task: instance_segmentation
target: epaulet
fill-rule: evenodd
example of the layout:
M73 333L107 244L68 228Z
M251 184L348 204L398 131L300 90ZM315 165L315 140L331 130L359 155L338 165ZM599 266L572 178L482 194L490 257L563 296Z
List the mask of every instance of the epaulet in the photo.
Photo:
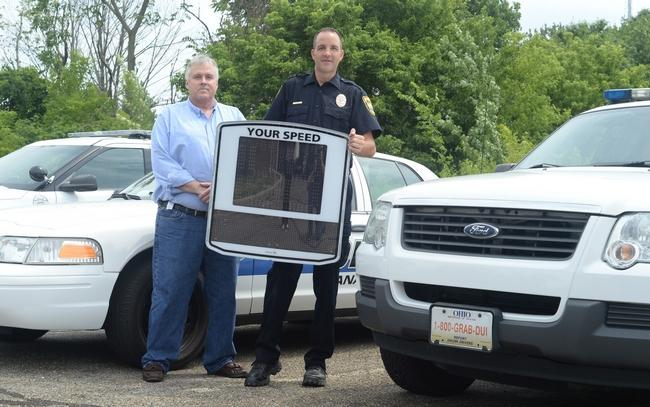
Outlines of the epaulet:
M351 85L361 90L363 90L363 88L359 85L354 82L354 81L346 79L341 77L340 80L342 82L346 84Z
M303 79L308 76L308 73L297 73L299 74L295 74L289 77L287 80L296 79Z

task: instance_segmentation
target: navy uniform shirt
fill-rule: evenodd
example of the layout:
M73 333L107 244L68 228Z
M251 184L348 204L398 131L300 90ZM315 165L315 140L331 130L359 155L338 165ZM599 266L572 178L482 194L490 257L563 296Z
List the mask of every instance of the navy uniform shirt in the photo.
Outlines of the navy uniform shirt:
M329 81L320 86L316 80L313 72L308 74L299 74L287 80L279 91L265 116L265 120L283 121L318 126L348 134L351 129L355 128L357 134L363 134L371 130L374 137L378 137L382 129L377 120L366 92L354 82L341 78L338 73Z

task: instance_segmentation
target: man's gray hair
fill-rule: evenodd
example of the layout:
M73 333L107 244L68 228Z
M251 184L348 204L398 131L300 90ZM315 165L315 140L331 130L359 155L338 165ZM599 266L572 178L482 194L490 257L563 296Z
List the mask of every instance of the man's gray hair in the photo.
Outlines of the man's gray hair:
M216 61L212 58L204 54L196 54L193 58L189 60L186 66L185 73L185 80L187 81L189 78L190 71L192 67L196 65L209 64L215 67L216 73L216 78L218 81L219 75L219 70Z

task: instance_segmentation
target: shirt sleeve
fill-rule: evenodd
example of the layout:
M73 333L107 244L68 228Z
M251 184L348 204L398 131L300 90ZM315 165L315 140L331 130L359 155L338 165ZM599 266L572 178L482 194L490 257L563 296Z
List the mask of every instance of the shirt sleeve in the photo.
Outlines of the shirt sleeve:
M278 92L265 116L264 115L264 120L279 121L286 121L287 90L287 83L285 82L282 86Z
M189 182L194 179L189 172L182 168L172 156L170 150L170 139L171 135L170 128L170 121L171 109L167 108L156 120L152 132L151 155L152 153L152 168L157 182L163 189L162 199L167 199L181 191L177 188Z
M362 88L358 88L357 96L354 103L351 118L351 127L355 128L355 129L358 134L362 134L371 131L376 139L381 133L382 129L375 115L370 99Z

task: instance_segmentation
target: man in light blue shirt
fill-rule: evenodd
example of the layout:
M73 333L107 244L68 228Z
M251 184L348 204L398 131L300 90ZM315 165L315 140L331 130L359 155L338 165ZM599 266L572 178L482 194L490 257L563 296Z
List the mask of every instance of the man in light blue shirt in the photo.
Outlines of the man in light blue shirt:
M189 358L196 355L183 355L180 349L191 295L201 271L203 275L204 295L208 310L208 323L203 362L208 374L242 379L247 373L234 360L236 353L233 341L236 310L235 294L238 266L238 258L219 254L208 249L205 244L208 202L210 198L217 125L225 121L246 120L238 108L218 103L215 99L218 83L218 68L215 61L203 54L189 61L185 73L188 100L170 106L157 117L152 134L152 165L157 185L152 198L159 204L156 222L152 262L153 284L146 353L142 358L143 380L150 382L161 382L170 368L170 362L180 358Z

